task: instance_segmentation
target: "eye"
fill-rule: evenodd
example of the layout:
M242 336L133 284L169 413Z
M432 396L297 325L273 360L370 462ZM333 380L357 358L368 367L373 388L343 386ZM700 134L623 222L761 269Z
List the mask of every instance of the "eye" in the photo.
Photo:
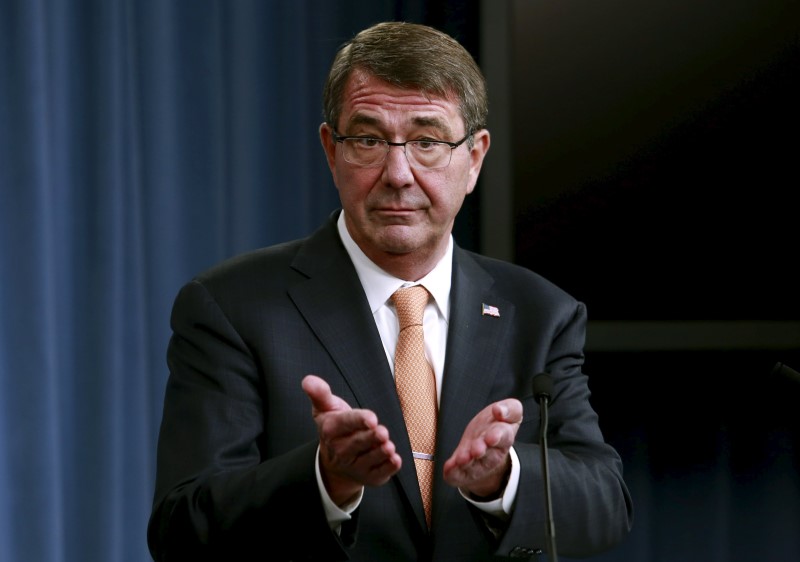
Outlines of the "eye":
M438 141L430 140L416 140L411 143L415 146L414 147L422 151L427 151L436 150L442 143Z
M366 149L380 147L386 142L381 139L374 138L370 137L357 137L350 140L353 142L354 146L360 149Z

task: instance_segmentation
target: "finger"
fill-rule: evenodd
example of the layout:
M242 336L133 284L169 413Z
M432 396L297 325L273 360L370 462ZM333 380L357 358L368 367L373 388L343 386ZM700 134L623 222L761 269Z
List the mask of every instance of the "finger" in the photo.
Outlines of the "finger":
M369 446L373 446L378 443L374 431L377 426L377 417L372 411L360 409L350 409L348 410L327 412L317 416L317 421L322 439L326 440L345 439L352 440L354 444L359 445L362 449L368 440Z
M396 451L393 443L389 442L387 443L379 443L374 447L364 450L361 455L357 458L356 463L362 465L368 471L380 471L385 463L395 464L400 458Z
M464 444L460 444L452 454L450 458L446 461L446 465L448 463L456 466L465 464L471 460L470 449Z
M390 441L388 429L382 425L376 425L374 429L375 439L382 445L386 444L391 445L393 453L394 444Z
M484 438L474 439L471 443L469 449L469 461L482 458L486 453L488 445L485 435Z
M512 445L515 439L517 426L515 425L504 423L498 423L488 429L484 435L483 440L487 448L495 448L506 449Z
M365 485L378 485L383 483L400 469L402 465L402 459L396 451L394 444L382 435L378 435L381 431L363 431L358 433L328 444L324 449L323 461L329 469Z
M451 486L460 487L466 485L470 480L468 469L471 465L471 464L462 465L455 463L451 457L445 464L443 468L443 476L445 481Z
M301 387L311 400L314 408L320 410L326 410L325 406L330 400L333 395L327 382L315 375L308 374L301 382Z
M470 440L463 440L446 462L446 466L449 468L465 467L474 462L485 458L488 453L492 450L506 452L513 443L516 431L509 430L510 426L506 424L499 424L488 429L480 436Z
M323 379L315 375L310 374L303 378L301 385L304 391L311 400L313 411L316 413L338 410L347 410L351 408L344 400L333 394L327 382Z
M495 420L508 423L521 423L523 418L523 407L520 401L515 399L507 399L495 403L492 409L492 413Z
M392 456L384 457L382 461L370 467L368 471L359 479L364 485L377 486L384 484L394 475L399 471L402 465L402 460L399 455L393 454Z
M382 484L398 471L402 465L402 459L396 451L395 446L391 441L385 441L359 459L359 463L366 467L367 472L365 477L365 481L372 485Z

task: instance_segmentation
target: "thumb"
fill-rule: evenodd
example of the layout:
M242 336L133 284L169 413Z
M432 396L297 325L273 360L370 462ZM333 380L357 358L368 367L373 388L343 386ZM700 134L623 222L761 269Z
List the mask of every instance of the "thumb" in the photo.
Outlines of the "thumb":
M523 408L521 403L515 399L508 399L494 403L493 414L496 420L498 421L510 423L519 423L522 421L523 413Z
M310 399L314 413L319 413L336 410L349 410L350 406L343 400L333 394L327 382L318 376L310 374L303 378L301 385L304 391Z

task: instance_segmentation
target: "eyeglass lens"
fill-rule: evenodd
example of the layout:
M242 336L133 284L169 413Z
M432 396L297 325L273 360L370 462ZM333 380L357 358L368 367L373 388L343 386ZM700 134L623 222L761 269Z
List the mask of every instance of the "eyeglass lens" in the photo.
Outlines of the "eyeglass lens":
M409 165L423 168L434 169L448 166L452 152L450 145L444 143L429 141L409 141L403 146ZM387 142L379 139L345 139L343 142L345 151L344 155L347 162L366 167L379 166L383 164L391 147Z

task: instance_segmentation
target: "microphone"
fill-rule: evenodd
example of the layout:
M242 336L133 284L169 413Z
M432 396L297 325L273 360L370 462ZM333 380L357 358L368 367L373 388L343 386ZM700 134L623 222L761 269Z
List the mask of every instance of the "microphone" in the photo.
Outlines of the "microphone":
M772 372L772 376L775 382L780 385L786 390L792 388L796 391L800 390L800 372L796 371L785 364L778 361L773 368Z
M540 406L540 440L541 462L543 476L546 512L547 516L546 523L546 535L548 543L548 554L550 562L557 562L557 557L552 507L551 489L549 472L548 445L547 437L548 429L548 408L552 395L553 383L550 374L542 372L534 376L532 380L532 388L534 397Z
M800 373L781 362L777 362L774 366L769 377L767 386L769 399L768 400L770 417L782 424L800 430L800 417L797 407L800 402Z

